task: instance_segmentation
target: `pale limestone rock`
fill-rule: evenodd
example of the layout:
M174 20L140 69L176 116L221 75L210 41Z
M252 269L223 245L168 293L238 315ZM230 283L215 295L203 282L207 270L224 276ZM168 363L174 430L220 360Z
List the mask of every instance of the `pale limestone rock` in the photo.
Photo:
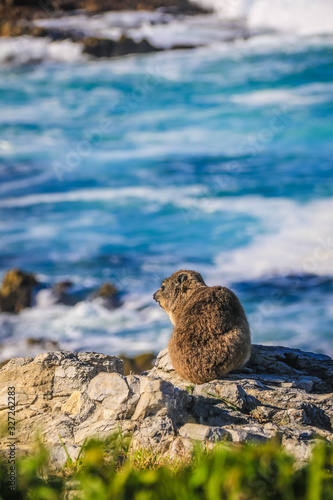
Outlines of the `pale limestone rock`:
M159 453L167 451L170 447L175 437L175 432L172 420L171 418L165 415L159 416L148 417L143 420L133 433L132 449L145 448Z
M74 391L64 404L61 407L61 411L66 414L69 414L74 416L78 414L80 410L81 406L81 392L79 391Z
M61 469L68 458L63 446L60 444L58 445L54 445L52 449L52 466L57 469ZM72 461L75 462L80 452L80 446L78 446L71 444L66 444L66 449Z
M90 399L104 403L108 407L113 404L117 406L121 405L128 398L129 392L129 388L124 377L116 373L100 373L90 381L87 392Z
M141 394L140 398L135 411L132 417L132 420L136 420L143 419L148 416L160 414L167 414L166 398L164 396L162 392L155 392L153 393L145 393Z
M174 370L169 353L167 348L166 348L159 353L156 360L155 367L159 368L160 369L166 373L171 372L175 371Z
M191 456L194 447L193 444L194 441L189 438L182 437L178 436L173 441L170 448L168 453L171 459L181 460Z
M244 426L228 426L224 428L231 436L231 440L234 442L250 442L248 441L255 442L264 442L271 438L276 434L273 430L269 429L265 429L258 425L248 425Z
M129 388L132 393L137 393L139 392L140 382L141 377L134 375L127 375L125 378Z
M54 444L59 443L59 436L73 441L73 431L76 421L80 419L81 413L86 414L89 406L85 392L88 382L101 371L122 373L122 361L115 357L96 353L75 353L59 351L40 354L34 358L12 358L0 371L0 423L5 422L7 417L8 387L15 386L17 441L17 446L31 444L36 434L43 434L47 442ZM86 403L81 409L81 400ZM0 448L4 446L0 440Z
M8 386L16 386L16 404L18 449L29 450L37 431L50 446L56 466L64 459L59 434L74 455L87 437L105 437L115 432L132 432L132 449L145 447L172 456L185 456L192 450L192 441L199 441L211 448L217 440L230 440L236 443L250 441L259 442L278 437L286 449L295 455L299 462L308 459L318 436L333 443L333 362L329 357L281 347L253 346L252 355L247 366L220 379L197 385L181 379L173 369L167 349L157 357L155 367L144 375L123 377L122 362L115 357L94 353L53 352L40 354L34 358L16 358L7 363L0 371L0 424L7 421ZM0 450L6 444L2 440Z
M287 438L283 440L283 445L286 452L294 456L299 464L301 464L311 459L311 455L312 449L315 444L315 440L308 442L291 438Z
M230 440L230 433L222 427L216 427L199 424L191 423L187 423L179 429L179 435L182 437L189 438L198 441L206 441L217 442L223 440Z
M127 402L127 409L126 413L124 417L126 419L130 419L133 415L136 409L138 401L139 401L140 397L140 378L137 376L131 375L127 375L129 376L125 377L127 383L130 390L129 396Z
M157 415L163 415L172 414L177 405L174 395L174 388L172 384L160 379L156 379L145 376L141 376L139 389L140 391L140 398L136 407L136 409L132 417L132 420L142 419L148 416Z
M98 438L102 439L118 431L118 425L116 421L112 420L105 420L102 418L98 420L93 420L87 425L77 428L74 434L73 442L77 444L82 444L86 438Z

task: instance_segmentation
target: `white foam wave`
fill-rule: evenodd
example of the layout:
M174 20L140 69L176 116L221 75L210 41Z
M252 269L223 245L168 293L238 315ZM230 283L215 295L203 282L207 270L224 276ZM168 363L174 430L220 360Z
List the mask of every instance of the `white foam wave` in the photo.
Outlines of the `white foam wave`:
M255 215L267 222L265 233L257 236L250 245L238 248L230 252L221 252L215 259L215 269L211 277L215 280L218 276L225 281L229 281L255 279L275 274L283 274L281 275L312 273L323 275L333 275L333 238L332 223L333 199L314 201L304 204L289 200L279 199L252 198L247 200L243 197L243 207L240 201L233 205L233 209L243 210L247 209L247 213ZM215 200L215 203L211 205L207 204L205 209L213 211L226 209L226 201Z
M113 310L106 309L98 300L81 302L72 307L56 304L52 304L48 301L40 301L37 306L23 311L17 316L6 314L0 315L0 329L2 341L10 338L9 344L5 343L0 351L0 360L7 358L10 350L10 355L20 355L22 344L22 339L31 338L44 338L47 331L47 338L59 342L62 349L96 351L117 354L124 352L131 354L147 351L163 349L167 344L172 329L165 326L168 321L163 311L153 301L151 295L143 293L129 296L121 308ZM135 335L127 333L137 329L140 324L140 331L136 331ZM15 343L19 353L15 354Z
M295 33L299 35L329 34L333 34L333 3L326 0L316 0L314 3L307 0L270 0L268 3L267 0L255 0L249 10L248 17L248 23L251 28L269 28L278 31L285 31Z
M332 227L333 199L326 199L303 203L281 198L269 198L249 196L230 198L179 197L174 195L179 201L179 205L187 210L194 208L201 213L220 213L233 212L240 215L251 215L261 220L261 232L254 237L251 243L235 249L218 253L213 265L198 266L198 270L202 272L208 285L222 284L228 286L237 281L259 280L275 274L283 275L311 273L333 276L333 236ZM0 314L0 330L2 340L10 339L11 343L0 354L0 359L17 354L14 344L27 337L44 337L46 331L50 339L58 341L63 349L76 350L92 350L116 354L124 351L128 354L163 349L167 344L172 328L166 315L152 300L153 291L141 290L142 285L137 283L136 290L126 297L123 305L118 310L106 310L98 300L81 302L72 307L52 303L46 291L40 296L35 307L22 311L19 316ZM329 326L333 316L331 297L319 296L321 301L313 302L300 299L296 305L280 303L267 305L260 303L249 316L256 342L281 343L311 350L319 350L331 354L330 341L327 334L321 336L317 343L313 341L313 333L320 322L325 332L329 331ZM244 232L252 230L244 224Z
M214 10L215 14L181 18L160 12L131 12L107 13L91 16L81 14L53 19L37 20L36 24L50 29L54 28L80 35L103 37L117 40L123 35L132 36L136 41L146 37L156 47L167 49L176 45L193 46L224 44L225 40L243 38L244 30L257 35L271 30L296 37L300 35L308 35L333 34L333 4L325 0L310 3L306 0L273 0L269 3L265 0L192 0ZM68 62L87 60L87 56L82 53L82 44L72 42L68 40L52 42L49 38L22 36L21 37L0 39L0 64L6 63L23 64L45 61ZM267 39L259 37L259 45L266 45ZM241 43L247 45L248 41Z
M332 295L328 295L318 294L317 299L309 298L302 299L301 296L299 301L288 303L283 296L281 300L277 299L276 290L267 297L248 317L252 332L256 342L271 345L287 345L288 347L299 348L310 351L327 354L333 357L333 349L331 327L333 320Z
M221 19L215 15L202 15L181 19L175 19L163 25L159 24L157 25L147 24L137 29L128 30L128 35L138 41L144 38L148 39L151 44L159 48L168 49L177 46L201 46L241 37L242 33L238 25L231 25L221 22Z
M333 199L324 199L303 203L284 198L268 198L260 196L226 197L213 197L201 186L194 185L180 188L129 187L118 189L109 188L73 191L65 193L39 194L9 199L0 201L0 207L26 207L40 204L82 201L89 202L104 200L114 203L122 203L129 199L138 199L150 202L155 202L161 205L171 203L183 211L185 218L191 220L194 214L200 215L218 213L232 213L241 216L251 216L257 219L261 229L259 234L253 237L251 244L217 255L215 261L221 277L232 281L239 278L250 279L274 273L288 274L292 272L301 273L310 272L333 275L333 238L332 225Z
M242 18L246 20L248 27L252 29L271 29L281 32L288 32L300 35L308 35L333 33L333 3L326 0L318 0L314 3L307 0L233 0L192 0L193 2L201 5L206 8L213 9L221 18L228 19Z
M36 185L44 183L44 182L50 178L49 173L41 173L43 174L36 175L27 179L14 181L4 182L0 185L0 192L6 192L14 190L21 189L31 188L32 185Z
M121 11L119 12L108 12L91 16L84 14L66 16L56 19L39 19L34 22L35 25L46 28L83 33L86 35L103 37L107 37L115 39L119 39L124 32L124 30L144 27L148 25L167 23L173 19L173 15L160 12L138 11Z
M110 188L102 188L78 190L74 191L57 193L41 194L31 195L14 198L5 199L0 202L0 208L25 207L41 204L56 203L84 201L88 202L101 201L110 201L121 200L131 198L141 198L150 201L157 201L164 203L173 202L175 197L179 195L191 195L200 194L204 189L200 186L193 186L181 188L165 188L161 189L155 188L133 186L133 187L120 188L116 189Z
M221 19L215 15L203 15L183 17L174 16L163 12L124 11L122 12L109 12L92 16L84 15L67 16L57 19L44 19L35 21L35 25L51 29L57 29L88 36L104 37L117 40L123 35L129 36L138 42L144 38L148 39L155 47L167 49L177 45L202 45L211 43L215 41L222 41L234 34L237 38L238 33L235 26L221 23Z
M195 4L199 5L208 10L212 10L217 13L220 18L227 19L237 19L246 17L247 14L252 3L252 0L190 0Z
M264 90L240 94L236 94L230 98L234 102L252 106L252 105L265 106L273 104L278 105L290 105L294 106L314 104L331 100L332 90L332 84L325 84L320 85L320 89L314 89L313 85L309 85L288 90L274 89Z
M68 40L52 42L49 38L38 38L25 36L10 38L0 38L0 64L6 63L23 64L45 61L64 62L72 62L86 59L82 53L82 44L72 42Z

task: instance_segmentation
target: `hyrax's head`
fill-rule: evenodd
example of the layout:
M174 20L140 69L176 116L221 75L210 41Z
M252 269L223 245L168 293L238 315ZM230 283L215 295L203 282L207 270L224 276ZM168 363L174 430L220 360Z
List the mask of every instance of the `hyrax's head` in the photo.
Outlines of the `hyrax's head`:
M205 282L199 273L195 271L185 270L180 270L163 280L161 287L154 293L153 297L167 313L174 324L173 316L177 308L184 304L188 297L199 287L206 286Z

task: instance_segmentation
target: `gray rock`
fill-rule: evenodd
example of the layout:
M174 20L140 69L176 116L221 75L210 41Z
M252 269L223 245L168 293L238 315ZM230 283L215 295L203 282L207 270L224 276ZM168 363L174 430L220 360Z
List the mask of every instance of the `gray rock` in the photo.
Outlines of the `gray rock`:
M154 368L145 374L123 376L122 361L112 356L94 353L51 352L40 354L34 358L13 358L0 371L0 419L7 419L8 386L15 386L17 424L19 429L17 447L27 450L33 444L35 433L40 432L51 447L53 460L57 468L65 458L59 438L59 434L74 458L85 438L96 436L101 438L115 432L130 432L133 436L131 445L133 449L144 447L171 456L185 456L192 451L192 441L199 441L211 448L216 441L228 440L237 443L249 441L261 442L278 437L284 447L301 462L310 458L312 448L318 438L333 442L333 400L332 379L333 361L326 356L280 347L253 346L252 355L247 367L205 384L195 385L181 379L173 369L167 349L158 355ZM0 449L5 450L5 436L0 443Z
M132 448L135 449L143 449L142 448L156 452L164 452L169 449L175 437L175 433L173 424L171 418L165 415L160 415L152 417L147 417L136 429L133 434Z
M193 440L179 436L174 438L169 449L168 454L171 458L175 459L176 458L178 460L183 458L184 459L190 456L193 451Z
M51 447L51 457L52 464L55 469L61 469L68 458L64 448L61 444L57 444ZM73 462L77 459L81 447L71 444L67 444L66 449L70 457Z
M214 397L222 402L227 407L247 413L261 404L255 397L247 393L241 385L239 384L227 381L224 382L220 381L214 381L216 382L196 386L193 395L201 395L210 397Z
M243 426L229 426L225 427L225 431L231 436L231 440L236 443L245 442L265 442L269 439L275 436L275 432L269 429L265 429L261 426L257 425L247 425Z
M279 347L254 345L252 349L251 357L246 366L250 368L256 373L270 373L293 376L296 379L307 377L313 377L313 392L333 392L333 364L332 359L328 356L321 354L306 352L296 349L292 349L280 346Z
M106 57L113 57L131 54L154 52L160 50L154 46L146 39L138 41L126 36L122 36L119 40L113 40L106 38L87 37L82 39L83 48L83 52L88 54L97 58Z
M110 405L118 406L128 399L130 390L125 378L117 373L107 373L100 373L92 379L88 386L87 393L90 399L104 403L105 407L110 407Z
M189 438L193 440L206 442L205 441L217 442L223 440L230 440L231 438L230 434L225 428L221 427L215 427L201 424L187 423L179 429L179 435L182 437Z
M166 373L170 372L174 372L174 370L169 353L167 348L166 348L159 353L157 357L155 365L156 369L158 369Z

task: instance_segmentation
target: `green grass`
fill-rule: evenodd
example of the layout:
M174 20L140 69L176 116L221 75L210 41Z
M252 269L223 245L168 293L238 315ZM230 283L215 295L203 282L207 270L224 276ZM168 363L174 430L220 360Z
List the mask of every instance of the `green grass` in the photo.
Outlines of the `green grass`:
M56 500L60 499L103 500L333 500L333 446L324 443L318 444L314 450L312 461L301 468L295 468L295 460L286 454L274 440L262 445L246 444L242 445L218 444L211 452L198 447L190 458L172 459L162 455L151 449L130 451L130 438L119 433L104 440L89 439L83 446L79 456L75 461L68 457L61 471L54 471L50 462L48 451L39 441L34 451L29 457L21 458L17 463L17 485L15 493L8 491L6 480L8 464L4 460L0 462L0 498L4 500Z

